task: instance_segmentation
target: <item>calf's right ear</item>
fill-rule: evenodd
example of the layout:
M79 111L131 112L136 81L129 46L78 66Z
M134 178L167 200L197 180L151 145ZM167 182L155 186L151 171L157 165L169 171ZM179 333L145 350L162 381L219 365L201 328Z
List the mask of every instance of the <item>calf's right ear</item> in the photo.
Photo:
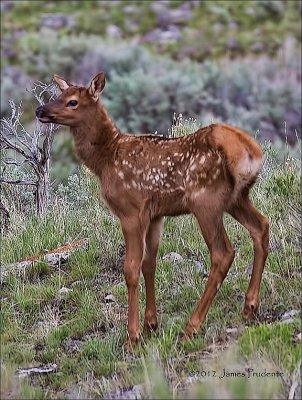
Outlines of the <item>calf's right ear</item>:
M72 85L68 83L65 79L60 76L55 74L53 78L53 79L57 84L59 87L61 91L63 91L67 89Z

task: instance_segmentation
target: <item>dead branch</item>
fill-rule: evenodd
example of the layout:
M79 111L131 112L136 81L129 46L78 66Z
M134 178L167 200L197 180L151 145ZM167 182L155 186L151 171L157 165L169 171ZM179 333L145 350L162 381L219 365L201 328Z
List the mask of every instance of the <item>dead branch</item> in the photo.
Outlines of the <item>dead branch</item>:
M1 177L0 178L0 182L2 183L13 184L20 185L24 185L37 186L37 182L28 180L16 179L18 180L11 180Z
M8 211L5 207L1 200L0 201L0 210L3 216L3 227L6 229L8 229L10 220L10 215Z
M10 101L11 114L9 118L5 118L1 119L0 147L2 151L13 151L18 154L18 159L10 157L3 158L2 176L0 178L0 182L15 185L29 185L35 187L34 195L37 215L41 215L47 210L49 198L49 178L50 156L55 131L59 127L53 124L49 124L46 129L42 129L42 125L36 120L34 129L31 133L23 126L21 119L23 112L21 106L21 102L18 106L12 101ZM29 91L37 101L41 105L57 96L57 88L53 83L49 85L37 81ZM24 179L18 176L16 180L6 175L9 172L6 166L14 166L19 169L16 171L21 171L25 164L29 165L33 171L34 179Z
M28 267L32 266L39 261L46 262L50 265L53 266L64 264L69 258L72 253L80 249L86 249L89 244L89 240L87 237L69 244L65 245L50 251L43 252L41 254L23 259L13 264L1 266L0 273L0 280L2 284L6 279L9 273L13 271L17 271L22 272Z

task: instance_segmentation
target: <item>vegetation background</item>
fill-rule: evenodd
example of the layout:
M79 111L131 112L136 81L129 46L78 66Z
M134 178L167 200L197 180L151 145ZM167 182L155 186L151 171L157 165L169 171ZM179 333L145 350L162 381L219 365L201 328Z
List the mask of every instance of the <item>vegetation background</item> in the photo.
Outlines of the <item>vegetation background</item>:
M11 273L2 285L2 399L87 398L135 396L154 398L300 398L301 324L299 318L301 285L300 280L300 233L301 83L301 1L73 1L1 1L1 116L9 118L11 111L9 100L22 101L23 123L29 131L33 127L36 104L28 90L35 80L50 83L54 72L75 83L86 84L100 70L106 71L107 83L102 100L119 127L129 133L152 132L186 134L208 123L222 121L244 128L262 143L265 153L264 169L254 190L254 201L271 222L270 254L263 280L262 303L258 320L247 327L240 317L252 259L252 245L245 231L231 219L226 219L228 231L237 253L233 267L210 311L201 334L185 346L179 343L179 335L204 287L207 274L208 255L192 217L167 219L160 253L156 280L160 320L159 334L150 339L143 337L141 346L131 355L124 353L121 347L125 337L126 291L122 276L123 242L118 223L100 202L96 181L75 159L70 136L63 128L56 134L51 155L51 204L44 218L34 216L31 189L2 185L2 200L11 213L10 229L2 232L1 264L6 265L84 237L89 237L89 248L74 253L66 264L52 267L42 261L23 274ZM264 377L219 379L207 371L245 371L249 367L257 371L282 371L281 377ZM58 368L52 373L20 380L15 375L16 369L54 362ZM13 169L14 176L29 176L31 171L23 167ZM182 114L175 127L174 114ZM141 292L143 311L144 291L142 285ZM135 385L134 389L115 391ZM176 252L178 261L170 258Z

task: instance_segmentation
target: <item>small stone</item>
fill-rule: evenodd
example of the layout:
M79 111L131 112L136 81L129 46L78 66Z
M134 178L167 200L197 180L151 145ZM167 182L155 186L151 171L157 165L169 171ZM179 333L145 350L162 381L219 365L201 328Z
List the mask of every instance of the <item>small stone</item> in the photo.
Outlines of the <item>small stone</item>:
M292 318L287 318L289 319L281 320L280 323L285 324L290 324L294 322L294 319Z
M171 253L167 253L164 257L163 255L163 260L168 261L174 262L178 262L183 261L183 257L179 254L175 252L169 252Z
M45 254L45 259L49 264L54 266L59 265L66 263L70 256L70 251L67 251L63 252L51 253Z
M297 316L299 314L299 310L294 310L296 309L289 311L283 314L281 318L281 321L286 323L290 323L294 321L294 319L293 317Z
M226 331L226 333L230 334L234 334L238 332L238 328L227 328Z
M246 271L247 274L250 275L252 274L253 266L252 262L251 264L248 265Z
M81 350L84 344L84 341L76 339L72 339L70 338L66 340L64 346L65 344L66 349L73 352L77 352Z
M52 372L54 372L57 368L57 364L49 364L45 365L41 365L37 367L21 368L16 371L16 374L19 378L23 378L34 375L45 374Z
M204 264L201 262L197 260L193 260L193 262L196 268L199 273L206 273Z
M64 294L63 295L68 293L74 289L70 289L66 287L62 287L59 291L58 293L60 294Z
M112 303L116 302L116 298L111 294L110 294L106 296L105 299L105 303Z

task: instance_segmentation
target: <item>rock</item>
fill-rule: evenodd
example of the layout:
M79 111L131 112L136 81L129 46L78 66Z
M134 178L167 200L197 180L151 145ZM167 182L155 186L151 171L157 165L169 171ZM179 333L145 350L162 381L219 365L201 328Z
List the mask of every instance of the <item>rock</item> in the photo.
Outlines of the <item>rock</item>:
M169 252L171 253L167 253L165 256L164 255L162 259L166 261L170 261L174 263L177 262L183 261L183 257L179 254L175 252Z
M231 334L236 334L238 332L238 328L227 328L226 331L226 333Z
M67 250L66 252L56 253L45 254L45 260L51 265L55 266L63 264L65 264L68 260L70 256L70 254Z
M55 364L49 364L45 365L41 365L37 367L23 368L21 368L16 371L16 375L20 378L24 378L29 376L43 374L52 372L56 371L57 367L57 365Z
M47 28L55 30L58 30L62 28L67 28L69 29L74 27L75 25L75 21L73 16L69 15L62 14L56 13L58 14L47 14L42 16L41 25L42 28Z
M122 38L123 34L122 30L117 26L111 24L107 26L106 31L106 35L110 38L114 39L118 39Z
M293 317L297 316L297 314L298 316L300 312L301 311L293 309L295 310L293 310L289 311L283 314L281 318L281 321L284 322L286 321L287 322L290 320L291 323L293 321Z
M116 302L116 298L111 294L110 294L106 296L105 297L105 303L114 303Z
M68 293L74 289L70 289L66 287L63 287L57 292L61 295L63 295Z
M203 263L197 260L193 260L193 262L196 268L199 273L204 275L205 274L207 273L205 269L205 267Z
M64 345L67 350L74 352L79 352L82 348L85 342L81 340L76 339L72 339L70 338L65 341Z
M253 274L252 273L253 267L253 263L250 263L247 267L245 272L249 275Z

